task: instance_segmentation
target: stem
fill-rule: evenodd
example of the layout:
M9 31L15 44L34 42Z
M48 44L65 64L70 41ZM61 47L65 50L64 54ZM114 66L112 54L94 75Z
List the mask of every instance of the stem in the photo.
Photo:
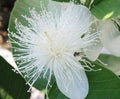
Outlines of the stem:
M84 5L89 8L90 4L92 0L86 0L85 4Z

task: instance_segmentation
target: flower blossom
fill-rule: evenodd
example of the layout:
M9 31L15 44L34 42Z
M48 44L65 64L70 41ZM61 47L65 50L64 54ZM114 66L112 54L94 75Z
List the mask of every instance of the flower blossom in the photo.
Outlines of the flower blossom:
M97 43L97 38L99 34L99 32L97 28L96 27L95 21L89 10L85 7L81 5L75 5L75 4L71 2L67 4L65 3L59 3L54 1L48 0L47 4L42 0L41 3L40 7L40 11L36 11L36 9L34 8L29 10L30 16L21 15L23 16L21 16L26 23L27 21L27 25L20 22L18 17L17 19L16 17L15 24L16 33L14 33L10 31L10 34L11 42L13 46L14 57L17 64L20 72L24 75L24 77L28 79L28 82L32 85L35 83L38 78L42 76L46 76L46 75L49 70L48 84L45 86L49 85L51 78L52 73L55 77L57 84L57 85L61 92L71 99L83 99L87 96L89 88L87 76L86 76L84 67L78 60L75 53L79 53L80 55L80 59L81 61L83 57L86 57L92 60L95 60L98 56L100 48L101 50L100 46L95 47L98 42Z

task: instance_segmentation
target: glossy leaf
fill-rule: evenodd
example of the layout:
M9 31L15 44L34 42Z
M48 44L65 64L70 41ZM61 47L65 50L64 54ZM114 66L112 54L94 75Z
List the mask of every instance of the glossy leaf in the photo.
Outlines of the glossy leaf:
M120 7L120 0L94 0L94 1L91 8L92 13L98 18L103 20L115 17L120 15L120 9L119 11Z
M15 73L12 69L13 69L11 65L9 64L0 56L0 99L29 99L30 97L30 93L27 92L27 91L29 88L28 84L27 86L25 81L21 76L21 75Z

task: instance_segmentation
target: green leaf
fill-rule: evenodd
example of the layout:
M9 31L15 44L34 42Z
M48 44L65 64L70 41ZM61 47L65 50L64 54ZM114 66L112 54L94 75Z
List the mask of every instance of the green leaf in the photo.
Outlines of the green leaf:
M114 73L102 66L98 64L95 64L94 70L95 69L103 69L99 71L86 72L88 77L89 83L89 93L87 97L85 98L88 99L119 99L120 97L120 80ZM56 82L53 87L51 89L49 93L49 97L51 97L48 99L69 99L63 95L59 90L57 87Z
M98 18L104 20L115 17L119 15L120 15L120 0L94 0L94 1L91 8L92 13Z
M115 56L111 55L103 54L99 56L99 59L105 64L107 65L105 65L106 67L107 68L111 70L118 75L120 75L120 57Z
M85 99L119 99L120 97L120 93L119 95L120 91L120 80L113 72L98 64L95 64L95 68L99 69L99 68L103 69L101 71L91 72L87 72L87 74L90 85L89 93L87 98Z
M104 0L94 0L92 4L95 5L96 5L102 1Z
M15 73L12 69L13 69L11 65L9 64L0 56L0 99L29 99L30 97L30 93L27 92L27 91L29 88L28 84L27 86L25 81L21 76L21 75Z
M15 19L17 18L19 22L20 22L25 25L28 25L28 22L21 16L23 15L30 16L29 10L33 8L37 9L36 10L36 11L40 11L40 0L16 0L15 5L14 3L14 7L11 13L9 24L9 30L14 32L15 33L16 32L15 27ZM46 0L44 0L44 3L46 3Z

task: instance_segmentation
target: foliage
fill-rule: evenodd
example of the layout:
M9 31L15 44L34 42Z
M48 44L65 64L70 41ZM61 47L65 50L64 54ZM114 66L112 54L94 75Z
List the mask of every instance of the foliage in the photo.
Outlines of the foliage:
M30 88L29 87L28 84L27 86L25 81L21 76L21 75L17 73L17 74L14 72L12 66L8 63L1 57L0 58L0 99L2 98L3 99L29 99L30 95L30 93L26 91Z

